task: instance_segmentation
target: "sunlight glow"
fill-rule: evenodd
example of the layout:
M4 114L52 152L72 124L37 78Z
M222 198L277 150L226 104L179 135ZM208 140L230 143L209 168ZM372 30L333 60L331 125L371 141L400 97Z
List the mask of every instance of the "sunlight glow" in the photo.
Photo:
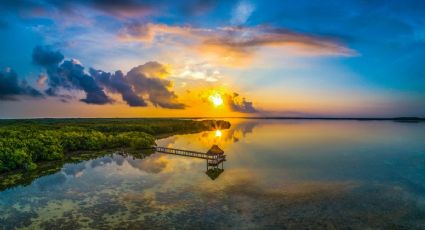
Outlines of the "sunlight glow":
M222 135L222 134L221 130L216 130L215 135L217 137L221 137Z
M223 104L223 100L220 94L216 93L214 94L209 96L209 99L215 107L218 107L222 105Z

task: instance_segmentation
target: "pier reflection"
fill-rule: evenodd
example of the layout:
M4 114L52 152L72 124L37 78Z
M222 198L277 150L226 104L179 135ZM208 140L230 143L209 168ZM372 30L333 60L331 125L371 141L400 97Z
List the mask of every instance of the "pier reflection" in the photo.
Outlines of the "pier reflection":
M213 180L217 179L220 174L224 171L224 161L226 161L226 157L223 150L217 145L213 145L206 153L194 151L179 149L163 147L153 147L152 149L157 152L162 153L181 156L184 157L189 157L196 158L205 159L207 168L205 173Z
M218 178L224 171L224 162L223 160L220 164L214 165L212 165L208 164L208 159L207 161L206 171L205 174L212 180L214 180Z

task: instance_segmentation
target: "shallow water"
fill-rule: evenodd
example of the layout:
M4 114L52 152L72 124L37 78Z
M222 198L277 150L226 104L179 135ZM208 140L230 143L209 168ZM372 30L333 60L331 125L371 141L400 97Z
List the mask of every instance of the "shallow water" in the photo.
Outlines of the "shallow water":
M214 143L225 151L228 160L223 164L224 171L214 180L207 175L206 160L156 153L145 157L122 155L115 153L72 164L65 164L59 172L38 178L28 185L17 186L0 192L0 229L9 229L14 227L32 229L109 229L113 228L150 229L297 229L340 229L345 227L355 229L425 229L425 123L404 123L388 121L314 121L292 120L231 120L232 128L226 130L174 136L156 141L158 145L206 152Z

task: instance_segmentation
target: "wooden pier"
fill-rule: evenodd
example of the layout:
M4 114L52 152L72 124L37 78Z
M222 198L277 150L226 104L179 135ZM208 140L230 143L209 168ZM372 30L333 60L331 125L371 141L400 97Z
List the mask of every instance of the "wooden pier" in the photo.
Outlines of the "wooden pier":
M213 166L213 165L217 165L225 161L225 155L223 154L212 154L209 152L206 153L202 152L192 151L188 150L178 149L163 147L153 147L154 150L158 152L163 153L177 155L196 158L205 159L207 160L207 164Z
M206 175L213 180L217 179L224 170L223 165L226 160L226 155L224 155L224 151L220 149L217 145L213 145L206 153L194 151L164 147L160 147L156 146L151 148L157 152L176 155L197 158L206 160Z

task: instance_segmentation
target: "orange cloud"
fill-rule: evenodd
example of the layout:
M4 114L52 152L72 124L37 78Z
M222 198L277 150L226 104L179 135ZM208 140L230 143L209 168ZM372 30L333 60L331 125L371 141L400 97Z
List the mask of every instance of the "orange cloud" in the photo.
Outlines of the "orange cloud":
M212 57L221 64L234 64L243 63L250 60L259 49L267 47L281 48L289 54L295 55L318 56L354 56L358 53L333 39L298 33L290 31L263 26L249 27L220 27L212 29L204 28L198 28L186 26L172 26L161 24L135 24L129 25L119 32L119 38L123 41L153 43L153 42L170 43L177 46L180 45L190 50L197 51L203 55Z
M255 113L260 112L254 106L253 102L250 101L244 97L240 97L238 93L223 87L219 88L215 88L205 89L200 91L197 97L204 103L211 104L211 103L215 104L213 99L210 98L215 97L219 97L221 101L220 105L222 103L226 111L230 112L243 113Z
M329 39L296 33L290 31L265 27L255 27L251 28L235 27L227 27L222 29L223 33L216 36L210 36L203 41L203 45L224 47L228 50L236 53L245 54L249 54L254 48L267 47L265 46L291 48L307 55L325 55L348 56L352 56L358 54L354 51L333 40Z

